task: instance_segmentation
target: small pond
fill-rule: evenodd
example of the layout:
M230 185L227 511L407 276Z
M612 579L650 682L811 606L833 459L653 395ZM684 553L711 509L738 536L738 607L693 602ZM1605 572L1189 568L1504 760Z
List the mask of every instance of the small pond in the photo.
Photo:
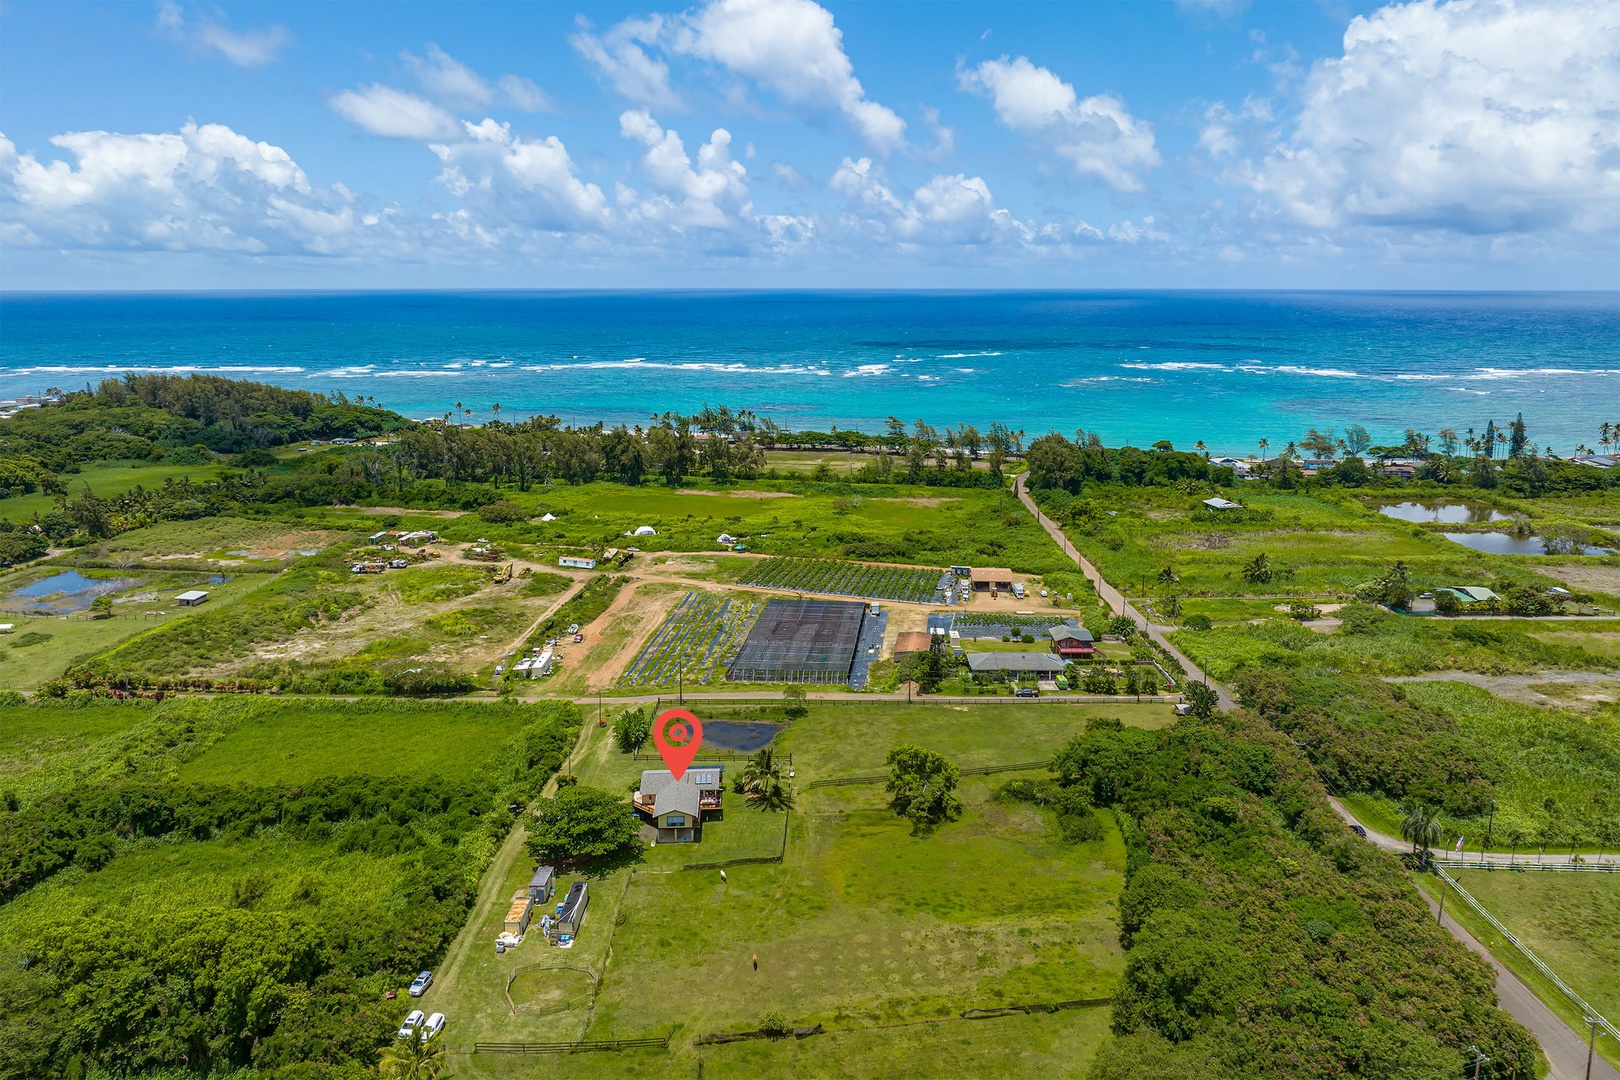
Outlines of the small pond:
M1511 520L1512 515L1484 504L1441 500L1429 502L1405 502L1380 504L1373 507L1379 514L1404 521L1416 523L1473 524Z
M1614 549L1576 543L1569 550L1549 552L1541 537L1533 535L1521 536L1503 532L1472 532L1468 533L1444 533L1447 539L1480 552L1503 555L1539 555L1554 554L1601 555L1612 554Z
M703 744L714 748L742 752L755 752L768 746L781 729L780 725L761 722L743 722L714 720L703 723Z
M87 610L97 597L122 591L139 583L139 579L110 579L88 578L75 571L67 571L44 578L12 591L6 599L6 606L16 610L27 610L58 614L71 614Z

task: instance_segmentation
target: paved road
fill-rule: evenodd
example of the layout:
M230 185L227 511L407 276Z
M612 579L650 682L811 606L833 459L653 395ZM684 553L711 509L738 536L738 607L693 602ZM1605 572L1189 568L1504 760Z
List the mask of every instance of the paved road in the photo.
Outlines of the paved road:
M1502 1007L1529 1030L1538 1040L1550 1064L1549 1080L1584 1080L1588 1052L1586 1041L1554 1013L1513 973L1503 965L1470 933L1447 916L1443 918L1443 925L1463 944L1489 962L1497 971L1497 991ZM1620 1072L1601 1057L1593 1057L1591 1073L1592 1080L1620 1080ZM1432 913L1438 911L1437 901L1422 893Z
M1498 972L1498 994L1501 1007L1533 1033L1542 1046L1552 1068L1552 1080L1584 1080L1585 1046L1583 1039L1490 954L1486 948L1449 918L1443 924L1466 946L1488 959ZM1127 614L1147 628L1148 635L1178 658L1190 676L1218 691L1222 709L1234 709L1237 704L1225 688L1216 683L1164 639L1161 628L1149 624L1071 543L1059 527L1041 512L1025 489L1026 473L1017 477L1014 487L1018 497L1094 585L1101 599L1117 613ZM1368 840L1382 849L1392 851L1408 851L1410 844L1368 829ZM1614 1068L1600 1059L1593 1062L1593 1080L1620 1080ZM1360 824L1342 804L1330 797L1334 809L1349 823ZM1605 856L1605 863L1617 857Z
M1330 805L1348 824L1359 825L1366 830L1368 841L1384 850L1397 853L1405 853L1411 850L1411 844L1405 840L1387 835L1361 824L1350 810L1335 797L1329 796ZM1521 848L1516 851L1503 851L1487 852L1483 858L1502 861L1515 860L1529 861L1535 850ZM1586 863L1620 864L1620 853L1607 852L1602 854L1584 853L1581 857ZM1441 858L1461 858L1465 860L1482 858L1477 851L1466 851L1461 857L1448 849L1432 849L1431 854ZM1561 856L1543 857L1544 861L1555 862L1568 860L1567 852ZM1454 867L1447 863L1448 869L1463 869L1467 867L1459 866Z

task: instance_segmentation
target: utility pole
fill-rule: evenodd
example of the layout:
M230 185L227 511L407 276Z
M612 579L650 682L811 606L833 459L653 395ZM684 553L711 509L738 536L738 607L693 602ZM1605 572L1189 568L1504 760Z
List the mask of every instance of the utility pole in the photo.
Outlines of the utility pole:
M1492 799L1490 805L1490 811L1488 821L1486 839L1481 851L1481 861L1483 862L1485 858L1485 853L1489 850L1494 820L1494 814L1496 807L1496 800Z
M1473 1080L1479 1080L1481 1073L1482 1066L1489 1063L1491 1060L1488 1056L1479 1051L1478 1046L1470 1046L1470 1052L1474 1055L1473 1060L1474 1071L1473 1072Z
M1598 1018L1594 1016L1584 1016L1583 1020L1589 1025L1589 1050L1585 1073L1585 1080L1591 1080L1595 1041Z

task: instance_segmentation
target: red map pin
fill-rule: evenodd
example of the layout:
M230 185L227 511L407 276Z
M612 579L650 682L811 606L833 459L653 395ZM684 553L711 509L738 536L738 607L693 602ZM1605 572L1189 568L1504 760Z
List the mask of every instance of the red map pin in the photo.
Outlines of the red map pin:
M652 727L652 737L662 758L675 780L679 781L697 754L702 740L702 730L700 721L689 711L677 708L668 710L660 715Z

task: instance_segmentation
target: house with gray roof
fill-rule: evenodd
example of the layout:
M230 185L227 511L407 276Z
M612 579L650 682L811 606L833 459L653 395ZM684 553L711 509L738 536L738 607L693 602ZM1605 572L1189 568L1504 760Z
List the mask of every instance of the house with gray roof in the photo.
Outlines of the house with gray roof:
M647 770L643 772L639 786L633 797L634 807L656 831L657 843L698 842L701 838L701 828L705 814L718 814L722 809L723 767L718 766L689 767L678 781L669 770Z
M1021 677L1052 678L1064 671L1066 666L1062 659L1049 653L1021 652L996 652L968 653L967 659L970 670L975 674L984 674L993 677L1015 679Z

